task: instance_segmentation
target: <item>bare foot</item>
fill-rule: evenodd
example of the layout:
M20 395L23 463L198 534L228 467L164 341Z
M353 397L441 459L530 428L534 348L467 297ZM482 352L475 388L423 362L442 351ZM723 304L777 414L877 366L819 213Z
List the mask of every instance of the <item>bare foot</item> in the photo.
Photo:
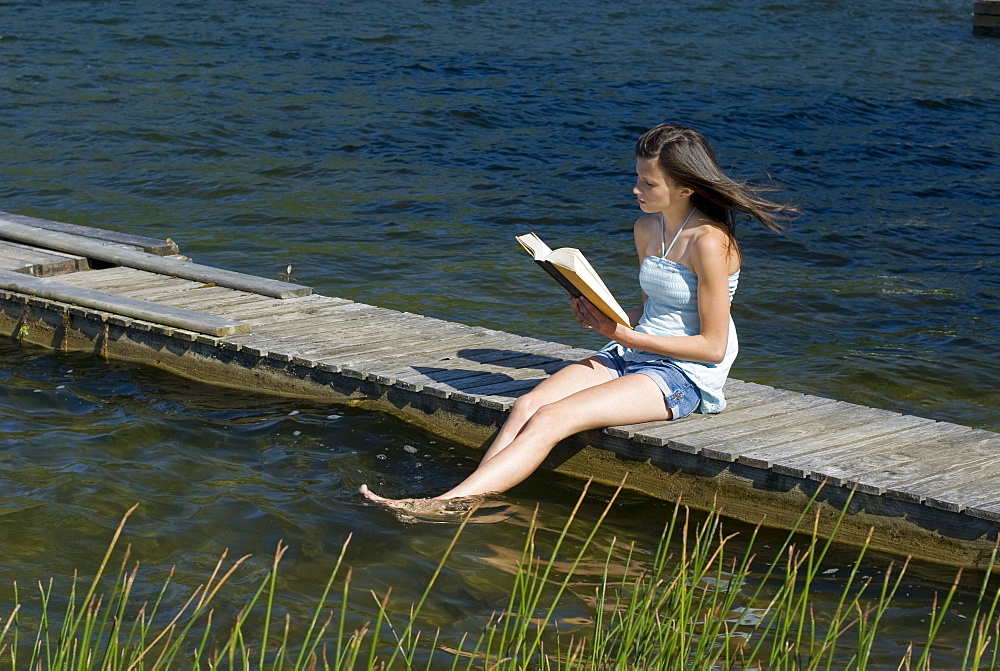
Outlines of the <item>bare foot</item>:
M367 484L362 484L359 489L360 493L368 499L374 502L389 506L394 501L392 500L379 496L370 490L367 486Z
M413 498L391 499L374 494L364 483L359 490L361 494L371 501L384 506L391 510L401 521L408 522L424 521L429 522L439 522L460 521L475 511L488 499L489 495L482 495L444 499L427 498L423 499ZM481 521L500 521L492 517Z

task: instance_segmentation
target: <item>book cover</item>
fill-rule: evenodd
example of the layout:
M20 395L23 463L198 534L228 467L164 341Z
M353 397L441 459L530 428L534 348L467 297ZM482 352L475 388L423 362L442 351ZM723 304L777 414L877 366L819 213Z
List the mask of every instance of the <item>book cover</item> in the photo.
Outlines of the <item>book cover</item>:
M514 237L541 267L568 292L575 297L584 296L607 317L627 327L632 328L628 316L597 273L581 252L574 248L560 248L553 250L534 233Z

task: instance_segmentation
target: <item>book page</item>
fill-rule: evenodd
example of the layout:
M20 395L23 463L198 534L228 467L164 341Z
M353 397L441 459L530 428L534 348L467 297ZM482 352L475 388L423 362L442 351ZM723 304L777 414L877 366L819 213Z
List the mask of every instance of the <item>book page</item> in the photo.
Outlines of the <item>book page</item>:
M527 234L514 237L533 257L536 260L544 260L552 251L534 232Z
M559 269L577 288L584 295L605 315L623 325L631 327L630 321L627 315L598 274L580 251L573 248L560 248L555 250L548 256L548 260Z
M573 295L582 294L600 311L609 318L631 329L631 323L627 315L595 270L579 250L574 248L560 248L552 251L534 232L516 237L518 241L533 257L546 270Z

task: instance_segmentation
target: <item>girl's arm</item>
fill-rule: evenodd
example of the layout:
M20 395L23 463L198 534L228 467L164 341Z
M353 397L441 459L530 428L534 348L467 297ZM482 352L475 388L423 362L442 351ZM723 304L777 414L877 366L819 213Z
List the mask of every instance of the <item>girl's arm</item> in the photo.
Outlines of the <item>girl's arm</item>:
M644 309L645 295L643 295L643 304L638 307L626 311L627 316L628 315L630 323L634 325L638 324L644 313Z
M701 327L698 335L684 336L660 336L635 332L605 317L585 299L574 299L574 307L581 324L628 347L668 356L674 359L707 363L719 363L724 359L728 344L730 309L728 282L728 242L723 232L717 229L706 227L706 232L692 241L694 246L688 259L698 278L698 305ZM637 248L640 242L637 229Z
M648 256L650 240L653 233L659 230L659 222L657 218L647 215L636 220L634 227L634 239L639 265ZM644 313L645 303L648 297L645 292L641 292L641 300L639 306L626 311L630 322L633 326L639 322Z

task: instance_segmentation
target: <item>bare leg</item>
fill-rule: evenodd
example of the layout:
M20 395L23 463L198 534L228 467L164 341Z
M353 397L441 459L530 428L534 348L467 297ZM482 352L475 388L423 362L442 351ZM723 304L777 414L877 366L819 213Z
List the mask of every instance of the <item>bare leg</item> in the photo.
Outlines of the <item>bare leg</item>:
M514 438L490 458L483 460L477 470L456 487L436 498L445 499L482 495L488 493L505 491L521 482L537 469L557 442L580 431L615 425L669 419L670 411L666 406L662 392L653 380L643 374L626 376L584 389L540 408L534 412Z
M611 381L611 375L606 366L589 358L564 367L542 382L531 391L517 399L511 411L491 445L481 460L480 467L500 453L515 439L538 409L585 389ZM360 492L368 499L390 507L405 514L409 514L418 508L422 514L427 512L426 500L410 499L389 499L375 494L364 483L360 488Z
M609 381L612 376L606 366L589 358L564 367L543 381L528 393L517 399L502 427L483 457L482 462L488 461L505 448L520 432L537 409L588 388Z

